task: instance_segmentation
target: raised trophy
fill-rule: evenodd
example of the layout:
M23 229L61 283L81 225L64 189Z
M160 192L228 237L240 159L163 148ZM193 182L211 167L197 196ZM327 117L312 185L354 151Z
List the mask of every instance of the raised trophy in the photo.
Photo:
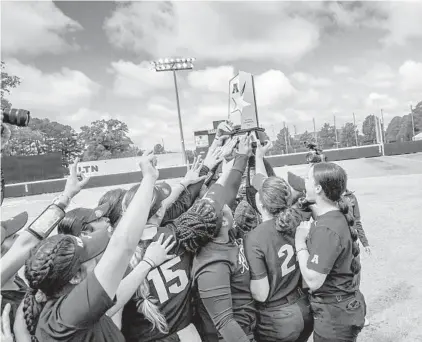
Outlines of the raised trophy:
M265 138L264 129L259 126L258 114L257 109L254 82L254 78L252 74L240 71L237 76L236 76L229 81L229 111L228 120L232 122L234 127L232 135L255 134L256 138L263 143L265 142Z

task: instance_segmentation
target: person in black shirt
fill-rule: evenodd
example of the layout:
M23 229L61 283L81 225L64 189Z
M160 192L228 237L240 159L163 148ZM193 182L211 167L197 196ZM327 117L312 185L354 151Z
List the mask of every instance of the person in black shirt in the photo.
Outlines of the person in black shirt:
M311 167L305 182L306 196L309 201L315 201L313 208L316 219L312 224L305 222L297 229L295 238L296 252L302 275L310 290L310 297L312 309L314 313L314 342L355 342L359 333L363 327L366 309L366 304L355 278L359 275L361 267L359 260L359 247L357 242L358 236L354 226L353 217L349 211L349 207L346 201L342 196L347 187L347 174L339 165L332 163L318 163Z

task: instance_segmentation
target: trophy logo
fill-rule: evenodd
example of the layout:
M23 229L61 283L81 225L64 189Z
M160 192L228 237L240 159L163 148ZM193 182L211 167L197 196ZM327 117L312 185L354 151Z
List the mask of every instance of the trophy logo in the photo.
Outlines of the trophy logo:
M252 74L244 72L238 72L240 73L229 81L229 119L235 126L240 127L241 130L250 130L259 128L259 125L257 111L255 96L254 80Z

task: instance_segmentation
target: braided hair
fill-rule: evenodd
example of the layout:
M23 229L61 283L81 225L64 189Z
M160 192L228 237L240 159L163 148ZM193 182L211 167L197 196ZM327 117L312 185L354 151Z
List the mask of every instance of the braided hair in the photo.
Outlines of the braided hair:
M353 274L358 275L361 269L361 265L358 257L360 253L358 242L358 235L356 230L354 227L354 218L353 213L347 201L343 195L347 188L347 175L344 169L338 165L333 163L318 163L313 166L313 174L316 184L319 184L324 192L326 198L331 201L336 203L341 213L345 216L350 232L352 240L352 252L353 258L351 264L351 270Z
M76 247L73 239L68 236L59 234L48 238L42 241L31 251L31 255L25 264L25 277L29 284L29 288L24 298L23 312L27 328L33 342L39 342L35 335L39 317L45 305L47 298L50 299L58 298L68 283L76 274L81 266L80 258L75 258Z
M298 210L294 207L292 207L292 196L290 186L285 180L275 176L269 177L263 182L259 195L260 200L265 210L272 216L276 218L275 222L276 230L293 241L295 235L296 229L299 225L301 221L301 216Z
M176 240L183 246L186 251L193 253L197 253L199 249L218 236L221 227L222 221L221 215L218 216L212 204L206 199L201 199L195 203L189 210L180 216L170 224L174 226L176 234Z

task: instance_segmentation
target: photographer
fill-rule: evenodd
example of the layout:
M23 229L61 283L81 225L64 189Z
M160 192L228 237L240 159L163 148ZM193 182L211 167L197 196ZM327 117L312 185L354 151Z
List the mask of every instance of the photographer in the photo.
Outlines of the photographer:
M14 125L20 127L25 127L29 125L30 117L30 112L26 110L21 109L17 109L11 108L13 109L2 109L1 114L1 153L8 144L11 137L11 131L8 125ZM1 168L1 199L0 206L2 203L4 198L5 186L5 181L3 172L3 168Z

